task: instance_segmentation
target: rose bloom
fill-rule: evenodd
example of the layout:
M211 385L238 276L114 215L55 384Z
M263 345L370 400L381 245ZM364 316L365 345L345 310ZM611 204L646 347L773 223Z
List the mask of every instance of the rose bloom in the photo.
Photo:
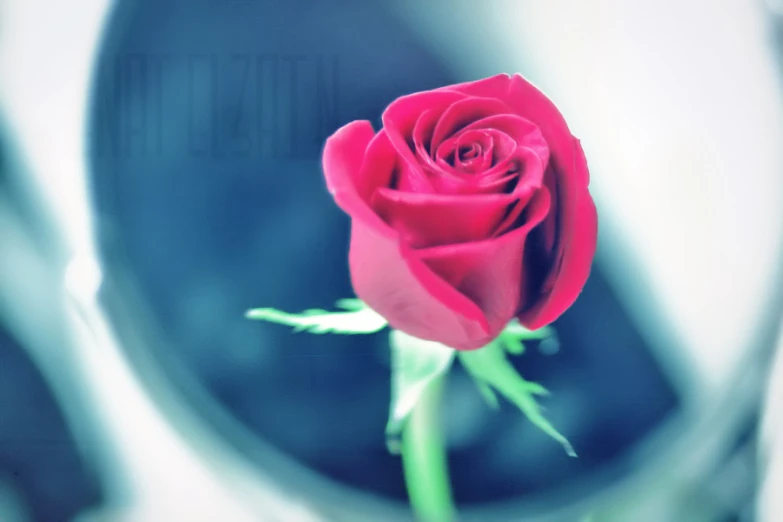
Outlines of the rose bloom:
M515 316L529 330L549 325L573 304L588 278L597 243L597 213L588 190L589 176L585 157L578 140L572 136L560 112L546 96L520 76L499 76L404 96L392 102L382 115L383 128L376 133L368 121L354 121L337 130L326 142L322 160L327 185L336 202L352 219L349 265L355 294L388 321L390 326L418 338L435 341L460 350L478 349L493 340Z

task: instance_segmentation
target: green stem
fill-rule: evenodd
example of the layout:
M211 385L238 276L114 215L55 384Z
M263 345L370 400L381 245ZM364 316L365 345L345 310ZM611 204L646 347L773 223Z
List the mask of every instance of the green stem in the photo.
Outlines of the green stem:
M456 510L452 497L448 472L445 447L438 421L440 417L439 405L443 380L442 376L432 381L423 392L411 415L408 419L402 433L402 457L405 480L411 505L420 522L447 522L456 519Z

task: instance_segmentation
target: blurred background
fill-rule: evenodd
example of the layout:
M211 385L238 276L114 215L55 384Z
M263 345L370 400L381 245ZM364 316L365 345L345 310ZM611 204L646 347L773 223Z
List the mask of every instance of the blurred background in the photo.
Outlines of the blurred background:
M444 415L453 485L465 521L615 522L780 522L783 508L775 494L783 488L783 368L778 352L783 314L783 3L774 0L534 1L399 0L394 2L229 0L83 0L69 5L41 0L0 0L0 521L410 521L399 459L386 453L383 433L390 396L387 336L296 336L286 328L244 320L245 309L267 305L291 311L330 305L351 293L346 262L349 222L325 191L319 160L324 139L354 118L379 122L384 106L402 94L505 72L520 72L552 97L584 144L600 218L599 257L580 300L555 324L560 345L534 346L514 361L522 374L550 388L546 414L574 445L581 458L572 460L509 405L492 412L459 368L449 376Z

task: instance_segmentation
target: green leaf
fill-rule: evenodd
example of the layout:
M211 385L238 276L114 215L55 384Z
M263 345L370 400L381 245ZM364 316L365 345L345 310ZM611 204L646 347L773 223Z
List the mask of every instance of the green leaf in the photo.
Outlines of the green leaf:
M387 326L387 321L381 316L357 299L342 299L337 302L337 306L346 311L331 312L321 309L308 309L296 315L271 308L260 308L248 310L245 315L249 319L266 321L293 327L295 332L304 331L315 334L335 333L340 334L368 334L377 332Z
M397 330L392 330L390 337L392 372L391 380L392 388L389 416L386 428L386 438L389 451L396 454L400 452L400 437L404 426L427 386L437 378L447 373L453 361L456 351L440 343L418 339Z
M487 383L479 381L475 381L476 386L490 408L497 410L500 408L499 400L498 400L497 396L490 386Z
M504 343L498 339L486 346L477 350L459 352L458 356L462 364L473 378L486 398L486 387L490 387L502 395L517 406L535 426L561 444L569 456L575 457L576 454L568 441L543 415L535 397L547 395L548 391L540 384L525 380L507 360Z

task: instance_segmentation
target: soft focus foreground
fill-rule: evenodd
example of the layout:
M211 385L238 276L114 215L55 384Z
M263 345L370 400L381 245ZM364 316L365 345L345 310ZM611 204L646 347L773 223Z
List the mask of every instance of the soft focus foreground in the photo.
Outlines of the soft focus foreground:
M463 373L450 376L443 415L456 499L466 520L598 521L777 520L773 483L780 475L781 434L773 415L756 435L763 400L781 312L780 271L783 218L783 137L780 78L781 24L774 2L563 2L495 2L479 10L467 2L392 3L227 1L105 3L93 0L57 7L41 0L3 1L0 46L0 413L0 520L374 520L407 519L399 460L385 452L383 430L389 397L388 347L385 336L348 338L305 336L245 321L242 311L260 303L294 311L351 296L345 257L349 221L334 209L320 176L319 157L324 137L354 118L376 120L386 105L401 94L518 70L553 97L587 150L601 223L598 263L578 303L555 324L560 342L531 345L515 362L523 375L551 389L546 413L575 445L580 459L569 459L507 405L492 413Z

